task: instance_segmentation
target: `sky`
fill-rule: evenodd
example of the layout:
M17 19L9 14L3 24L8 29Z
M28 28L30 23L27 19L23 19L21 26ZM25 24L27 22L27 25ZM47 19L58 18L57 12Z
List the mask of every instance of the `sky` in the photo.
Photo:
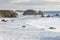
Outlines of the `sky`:
M32 9L36 10L49 11L60 11L60 0L0 0L0 9L3 10L23 10Z

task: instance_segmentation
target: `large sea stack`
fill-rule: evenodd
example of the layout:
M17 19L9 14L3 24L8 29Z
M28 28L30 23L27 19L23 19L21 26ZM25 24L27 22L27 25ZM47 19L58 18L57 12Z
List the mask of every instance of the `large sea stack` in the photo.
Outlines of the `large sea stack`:
M28 10L24 11L23 15L36 15L38 13L34 10Z
M23 15L41 15L42 17L43 13L44 12L39 11L39 12L34 11L36 10L27 10L25 11L24 11Z
M0 10L0 17L17 17L17 13L11 10Z

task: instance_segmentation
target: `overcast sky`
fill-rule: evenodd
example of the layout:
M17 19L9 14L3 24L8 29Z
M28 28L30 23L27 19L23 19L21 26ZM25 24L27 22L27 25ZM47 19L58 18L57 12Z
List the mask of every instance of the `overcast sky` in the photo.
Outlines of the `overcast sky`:
M48 11L60 11L60 0L0 0L0 9L9 9L10 11L10 9L14 10L18 9L19 10L23 10L32 9L45 11L47 10Z

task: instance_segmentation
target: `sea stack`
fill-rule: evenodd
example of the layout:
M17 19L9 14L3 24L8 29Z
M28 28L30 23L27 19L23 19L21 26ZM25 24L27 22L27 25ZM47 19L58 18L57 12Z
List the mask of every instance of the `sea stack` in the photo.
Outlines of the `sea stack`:
M36 15L38 13L34 10L28 10L24 11L23 15Z

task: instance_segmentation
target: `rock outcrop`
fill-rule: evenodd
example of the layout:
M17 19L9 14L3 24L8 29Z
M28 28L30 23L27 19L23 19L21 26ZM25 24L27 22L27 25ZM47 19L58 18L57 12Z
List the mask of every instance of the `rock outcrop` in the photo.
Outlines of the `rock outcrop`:
M13 12L15 11L9 10L0 10L0 17L16 17L17 15L17 13Z
M1 21L6 22L9 20L2 19Z
M50 17L50 15L47 15L47 17Z
M23 15L36 15L38 13L34 10L28 10L24 11Z
M44 16L43 13L44 12L39 11L38 13L34 10L28 10L24 11L23 15L40 15Z
M56 16L60 16L59 14L54 15Z
M39 15L44 15L43 12L39 11L38 14Z
M51 27L48 29L55 29L57 28Z
M39 10L38 15L41 15L41 17L45 17L42 11L40 11Z

